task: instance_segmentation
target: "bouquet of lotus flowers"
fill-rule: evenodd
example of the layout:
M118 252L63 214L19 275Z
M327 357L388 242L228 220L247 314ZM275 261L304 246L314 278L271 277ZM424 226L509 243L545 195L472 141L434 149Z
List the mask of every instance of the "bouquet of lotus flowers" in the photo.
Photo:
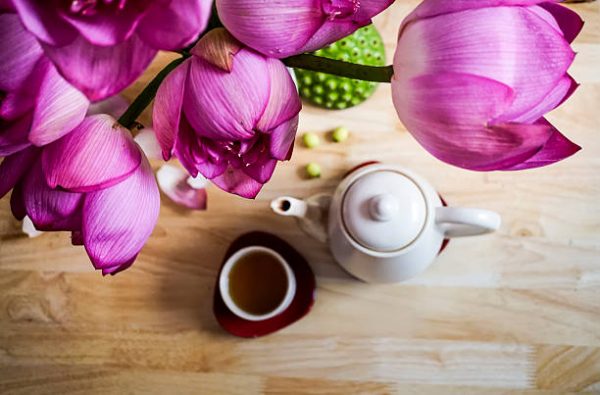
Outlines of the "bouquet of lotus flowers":
M142 140L131 136L141 112L154 100L152 129L143 134L154 133L163 160L177 158L188 174L180 175L175 168L164 170L166 194L190 208L203 209L206 196L200 186L205 178L223 190L247 198L255 198L280 161L290 161L302 104L288 66L362 80L392 83L391 104L410 133L429 153L448 164L475 171L522 170L549 165L573 155L580 149L543 117L566 100L579 85L567 74L575 55L570 45L584 25L578 14L552 0L425 0L400 24L393 66L367 66L317 56L313 53L371 23L372 18L390 6L394 0L215 0L122 0L0 0L0 157L0 198L12 190L11 205L15 218L28 218L39 231L71 231L73 244L84 246L95 268L112 275L130 266L151 234L159 215L160 193ZM117 113L104 109L104 101L120 93L145 71L158 51L172 51L182 55L161 71L132 104Z

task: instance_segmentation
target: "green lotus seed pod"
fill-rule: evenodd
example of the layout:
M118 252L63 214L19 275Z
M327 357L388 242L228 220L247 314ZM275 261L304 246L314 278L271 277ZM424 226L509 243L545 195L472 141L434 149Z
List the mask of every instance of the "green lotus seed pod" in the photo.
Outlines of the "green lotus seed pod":
M343 127L337 127L332 133L332 138L334 142L338 142L339 143L343 142L347 140L349 136L349 132L347 128Z
M303 138L303 142L306 147L310 149L315 148L320 145L320 140L319 136L314 133L304 133Z
M320 165L314 162L310 163L306 166L306 171L307 175L311 178L319 178L321 175L321 169Z
M371 82L356 80L317 72L295 69L299 83L299 90L302 97L315 105L329 109L345 109L361 103L370 97L374 92L378 84ZM385 66L385 49L381 37L373 25L369 25L358 30L349 36L315 52L319 56L365 65L376 66Z

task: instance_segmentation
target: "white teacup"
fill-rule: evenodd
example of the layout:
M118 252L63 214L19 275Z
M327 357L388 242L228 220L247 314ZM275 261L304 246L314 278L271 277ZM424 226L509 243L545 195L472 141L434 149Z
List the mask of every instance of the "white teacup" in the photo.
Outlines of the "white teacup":
M231 312L243 319L250 321L260 321L268 319L280 314L288 308L292 301L296 293L296 280L293 272L290 266L280 254L269 248L261 246L249 246L239 250L229 257L224 265L219 278L219 291L225 304ZM262 314L255 314L246 310L238 303L234 300L232 287L230 275L237 265L253 265L244 259L253 254L263 254L268 255L281 265L281 269L285 272L285 276L287 283L285 293L278 304L271 310ZM264 280L268 282L266 278L260 281Z

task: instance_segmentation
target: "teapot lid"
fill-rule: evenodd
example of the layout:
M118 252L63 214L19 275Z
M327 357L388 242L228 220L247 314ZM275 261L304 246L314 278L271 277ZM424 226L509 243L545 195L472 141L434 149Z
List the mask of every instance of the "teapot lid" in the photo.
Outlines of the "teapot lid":
M345 227L350 236L359 244L368 249L380 252L393 252L408 246L419 236L425 225L427 218L427 204L424 194L415 181L398 171L390 170L382 170L365 174L352 183L347 190L343 198L341 215Z

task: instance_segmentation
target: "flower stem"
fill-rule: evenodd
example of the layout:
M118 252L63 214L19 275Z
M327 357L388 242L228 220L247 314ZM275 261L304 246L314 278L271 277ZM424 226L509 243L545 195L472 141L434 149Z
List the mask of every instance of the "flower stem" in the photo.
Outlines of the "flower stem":
M322 57L310 54L303 54L281 59L289 67L291 67L320 72L355 79L367 81L389 83L393 75L393 68L391 65L382 67L361 65Z
M134 125L137 119L154 98L160 85L170 72L174 70L178 66L186 59L186 55L182 57L174 60L158 73L154 78L136 98L119 119L118 122L126 128L131 129Z

